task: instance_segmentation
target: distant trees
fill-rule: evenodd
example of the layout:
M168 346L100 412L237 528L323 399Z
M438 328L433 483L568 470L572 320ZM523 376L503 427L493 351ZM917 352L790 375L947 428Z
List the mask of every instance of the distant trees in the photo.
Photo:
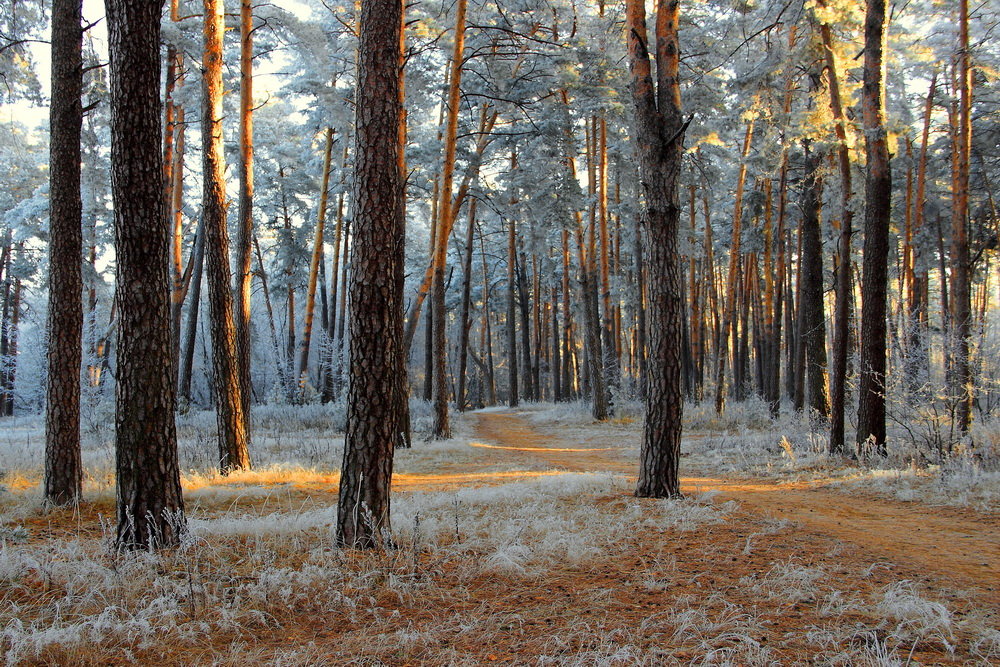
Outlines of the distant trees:
M171 336L169 280L169 234L163 197L160 102L160 19L162 0L107 0L111 81L112 194L115 213L115 244L117 263L118 342L120 362L117 374L116 409L117 544L125 549L176 546L184 529L183 502L180 485L174 416L175 398Z

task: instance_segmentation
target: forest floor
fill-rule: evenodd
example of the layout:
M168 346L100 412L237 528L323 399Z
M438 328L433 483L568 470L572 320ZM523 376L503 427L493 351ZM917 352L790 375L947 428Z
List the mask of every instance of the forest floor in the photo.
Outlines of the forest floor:
M107 553L107 517L113 516L113 494L98 492L77 511L1 507L0 582L0 649L10 664L561 664L902 665L1000 664L1000 513L992 502L942 506L929 491L905 502L871 484L842 461L816 459L769 433L759 438L775 456L740 467L728 459L751 456L715 431L687 432L682 455L682 501L633 498L639 427L627 419L601 425L559 408L475 411L459 418L457 438L446 443L415 442L412 452L401 452L394 481L394 548L381 554L342 552L331 543L338 480L334 469L281 467L222 478L189 473L184 479L192 536L185 547L169 555L136 557Z

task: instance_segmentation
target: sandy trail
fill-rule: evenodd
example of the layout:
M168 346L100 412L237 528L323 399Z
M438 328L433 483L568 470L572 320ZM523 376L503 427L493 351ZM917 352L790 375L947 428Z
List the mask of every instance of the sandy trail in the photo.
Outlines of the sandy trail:
M811 533L832 537L863 550L878 560L902 565L963 587L972 586L995 592L1000 586L1000 519L965 509L945 508L842 493L822 482L776 482L768 480L735 480L712 477L683 477L682 488L685 492L717 490L726 498L736 499L749 511L799 523ZM540 461L558 470L573 472L608 471L630 475L636 474L634 465L619 458L616 447L586 447L586 443L561 441L557 436L541 433L515 413L485 412L476 414L476 435L481 439L471 446L488 447L492 454L507 454L518 459Z

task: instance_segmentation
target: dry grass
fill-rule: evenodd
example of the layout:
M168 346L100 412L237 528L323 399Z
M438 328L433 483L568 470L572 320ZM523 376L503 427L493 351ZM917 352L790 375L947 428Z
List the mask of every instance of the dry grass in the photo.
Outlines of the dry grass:
M552 467L552 458L606 455L613 469L624 458L601 443L625 446L622 424L591 426L579 422L543 453L534 445L504 449L468 447L471 423L461 425L463 437L447 443L421 444L400 455L391 549L357 554L337 549L333 538L338 457L314 461L308 455L322 434L308 430L297 446L287 423L278 420L285 461L273 451L256 471L222 477L196 466L183 474L190 529L181 549L160 553L121 554L110 549L108 519L114 512L108 477L92 473L80 509L44 510L37 501L38 470L17 471L3 481L8 490L0 500L0 653L8 664L217 664L221 665L422 664L662 665L667 664L759 665L805 663L842 665L965 664L1000 660L997 604L987 590L955 590L953 580L889 561L865 548L708 492L681 500L642 500L631 497L632 479L621 473L574 473ZM776 440L775 466L799 464L784 460ZM201 431L189 425L185 435L196 443ZM273 445L276 435L265 430L261 438Z

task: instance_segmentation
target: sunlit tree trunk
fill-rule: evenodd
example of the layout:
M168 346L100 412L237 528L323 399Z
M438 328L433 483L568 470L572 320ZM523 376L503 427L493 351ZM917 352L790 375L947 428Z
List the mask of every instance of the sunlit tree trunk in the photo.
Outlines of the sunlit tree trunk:
M223 5L221 0L204 0L203 116L202 123L203 153L203 225L205 234L211 331L213 354L213 376L216 400L220 472L250 468L248 420L245 413L233 307L232 278L229 263L229 242L226 217L225 168L223 147L222 70L222 41L224 29Z
M913 273L908 296L909 342L907 349L910 357L907 367L911 388L918 388L922 383L920 378L927 379L929 371L928 334L928 308L929 261L925 256L922 243L917 240L913 245L912 265ZM930 133L938 73L935 71L932 76L924 107L923 123L916 178L916 188L912 228L912 236L918 240L925 225L925 218L927 171Z
M250 409L252 393L251 362L251 299L254 184L253 75L253 17L251 0L240 0L240 87L239 110L239 184L237 230L235 246L235 272L236 282L234 292L235 314L235 332L242 410L248 433L250 428Z
M308 364L315 313L316 294L323 253L326 214L329 190L329 183L332 159L332 148L334 140L334 130L329 127L325 129L323 168L320 194L307 287L302 333L299 345L299 353L296 377L300 394L304 391L308 381Z
M459 113L460 92L464 55L464 45L466 25L466 0L457 0L453 51L451 65L447 123L445 135L445 153L442 172L441 198L439 206L440 224L437 234L434 252L434 274L433 279L434 301L434 317L433 324L435 360L433 369L434 385L434 414L433 437L439 439L451 438L451 429L448 412L449 398L449 388L447 380L447 359L445 289L444 275L447 261L447 253L452 227L457 211L453 211L452 195Z

